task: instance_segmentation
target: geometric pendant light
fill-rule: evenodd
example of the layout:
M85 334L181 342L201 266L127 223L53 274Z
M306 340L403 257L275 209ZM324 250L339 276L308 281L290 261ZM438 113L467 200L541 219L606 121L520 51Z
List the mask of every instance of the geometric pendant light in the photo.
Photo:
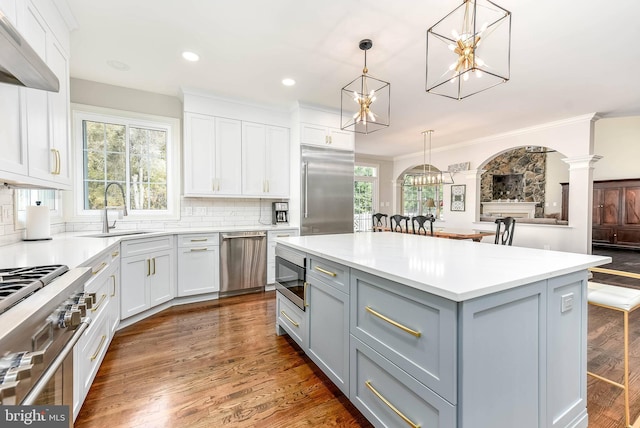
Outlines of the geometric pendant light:
M431 140L434 130L427 130L422 132L423 136L423 157L422 172L415 174L406 174L405 177L404 185L419 187L438 187L444 184L454 184L453 178L450 172L437 170L431 164ZM429 137L429 143L428 152L429 154L427 162L427 134Z
M426 91L435 94L459 100L506 82L510 77L511 13L489 0L464 0L463 3L427 30L427 42Z
M374 45L370 39L360 40L359 48L364 51L364 63L363 74L342 88L341 93L341 129L363 134L367 134L389 126L390 106L390 83L380 80L369 75L366 63L367 51Z

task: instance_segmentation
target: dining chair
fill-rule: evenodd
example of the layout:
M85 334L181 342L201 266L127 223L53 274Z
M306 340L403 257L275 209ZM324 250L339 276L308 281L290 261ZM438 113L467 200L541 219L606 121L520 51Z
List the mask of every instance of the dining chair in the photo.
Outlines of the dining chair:
M410 219L409 217L397 214L390 217L390 223L391 231L394 232L403 232L408 231L408 223ZM404 220L405 224L404 229L403 228L402 223Z
M516 221L513 217L496 218L495 222L497 225L495 239L495 244L506 245L512 246L514 229Z
M435 221L435 217L432 215L425 216L423 215L414 216L411 220L413 232L415 234L434 235L433 230L433 222ZM425 224L429 221L429 231L426 230ZM416 229L416 222L419 225Z
M376 228L386 228L387 226L387 221L388 215L386 214L380 213L376 213L372 215L372 231L376 233Z

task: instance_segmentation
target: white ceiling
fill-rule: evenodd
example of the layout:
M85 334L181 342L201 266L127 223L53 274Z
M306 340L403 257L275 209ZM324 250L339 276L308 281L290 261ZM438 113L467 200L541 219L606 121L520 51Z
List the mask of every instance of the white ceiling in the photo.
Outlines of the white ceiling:
M356 152L389 157L422 151L422 130L434 128L433 148L597 111L606 116L640 115L640 24L640 3L636 0L496 0L497 4L512 12L511 81L461 101L425 93L426 29L460 4L461 0L327 0L321 1L287 0L67 0L78 25L71 38L71 77L175 96L179 95L181 87L200 90L226 97L235 97L288 109L298 101L340 109L340 89L362 73L363 55L357 44L364 38L373 39L373 48L367 53L367 65L372 76L391 82L391 127L366 135L357 135ZM181 58L182 50L192 50L201 56L199 63L188 63ZM119 71L106 64L111 59L130 65L129 71ZM297 85L285 88L280 82L285 77L295 78Z

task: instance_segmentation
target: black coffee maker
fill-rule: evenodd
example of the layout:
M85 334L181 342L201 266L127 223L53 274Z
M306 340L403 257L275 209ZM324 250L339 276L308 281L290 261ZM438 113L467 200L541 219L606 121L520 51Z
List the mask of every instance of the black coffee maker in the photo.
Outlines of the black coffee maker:
M272 221L273 224L288 223L288 202L273 202Z

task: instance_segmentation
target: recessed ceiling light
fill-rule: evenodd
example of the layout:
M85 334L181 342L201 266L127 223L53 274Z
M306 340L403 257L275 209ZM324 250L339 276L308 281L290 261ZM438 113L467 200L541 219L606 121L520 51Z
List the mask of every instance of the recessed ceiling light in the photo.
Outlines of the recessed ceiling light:
M282 84L286 86L292 86L296 83L294 79L289 78L285 78L282 80Z
M119 71L126 71L130 70L130 66L127 64L120 61L114 60L108 60L107 63L109 66Z
M199 55L193 52L188 51L184 51L182 54L182 56L185 60L189 61L194 62L199 60Z

